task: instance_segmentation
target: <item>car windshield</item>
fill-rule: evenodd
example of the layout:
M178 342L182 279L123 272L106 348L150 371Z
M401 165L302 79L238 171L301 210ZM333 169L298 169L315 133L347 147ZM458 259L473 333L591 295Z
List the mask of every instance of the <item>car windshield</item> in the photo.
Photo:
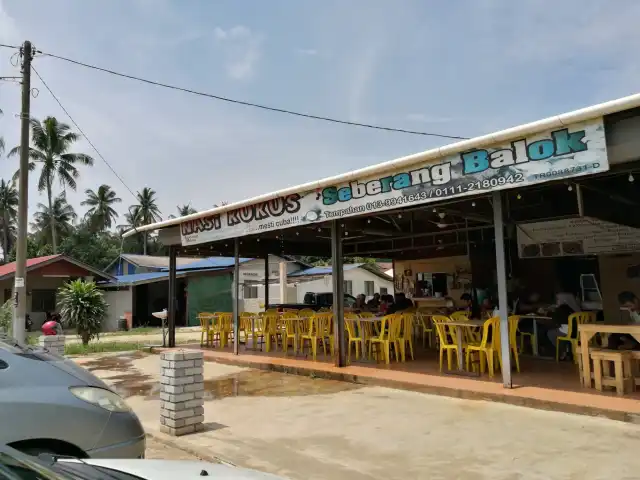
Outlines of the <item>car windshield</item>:
M60 475L46 467L37 460L19 453L4 448L0 453L0 478L11 480L59 480L80 479L84 477L64 475Z

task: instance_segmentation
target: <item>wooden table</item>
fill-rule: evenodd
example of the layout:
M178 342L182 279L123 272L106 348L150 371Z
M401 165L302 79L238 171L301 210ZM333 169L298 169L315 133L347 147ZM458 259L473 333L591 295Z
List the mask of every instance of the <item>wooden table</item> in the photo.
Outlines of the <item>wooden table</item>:
M636 340L640 342L640 324L591 323L578 325L580 345L580 353L582 357L583 373L583 377L584 385L591 385L591 368L589 358L589 342L596 333L623 334L627 334L633 336Z
M447 326L467 327L476 328L480 328L484 326L485 321L479 320L462 320L460 321L455 321L443 322L442 325ZM463 352L462 345L463 345L462 336L462 328L456 328L456 338L458 350L458 371L461 372L466 373L464 369L464 364L462 356Z

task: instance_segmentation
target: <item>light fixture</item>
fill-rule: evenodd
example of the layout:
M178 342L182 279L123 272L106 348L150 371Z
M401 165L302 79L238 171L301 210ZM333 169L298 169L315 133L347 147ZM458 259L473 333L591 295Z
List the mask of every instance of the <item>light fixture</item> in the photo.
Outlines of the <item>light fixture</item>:
M299 232L296 232L296 236L299 236Z
M517 197L517 199L520 200L522 199L522 197L518 192Z
M433 208L433 213L437 213L437 209L435 208Z
M401 219L402 218L402 214L398 214L398 218Z
M634 182L635 179L634 178L632 174L633 173L629 173L628 180L630 182Z
M437 215L442 219L444 219L446 215L446 213L445 212L441 212Z
M260 239L258 237L257 242L260 242Z
M345 231L344 235L347 236L348 236L348 232Z
M368 219L367 222L369 225L371 223L371 219Z
M569 184L567 189L569 190L567 191L571 191L573 190L573 186L570 184Z
M475 201L472 202L472 207L475 207L476 205Z

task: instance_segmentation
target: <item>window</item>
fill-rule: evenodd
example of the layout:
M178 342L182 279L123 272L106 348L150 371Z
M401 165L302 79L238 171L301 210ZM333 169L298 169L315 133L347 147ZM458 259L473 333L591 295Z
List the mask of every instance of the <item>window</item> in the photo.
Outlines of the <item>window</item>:
M364 284L364 293L366 297L368 297L373 296L375 287L374 286L374 282L372 281L365 281Z
M54 312L56 309L56 290L33 289L31 293L31 312Z
M344 293L346 293L352 295L353 295L353 284L352 280L345 280L344 283Z
M258 297L258 286L253 285L245 285L244 288L244 299L257 299Z
M388 289L385 287L380 287L380 295L387 295L388 293Z

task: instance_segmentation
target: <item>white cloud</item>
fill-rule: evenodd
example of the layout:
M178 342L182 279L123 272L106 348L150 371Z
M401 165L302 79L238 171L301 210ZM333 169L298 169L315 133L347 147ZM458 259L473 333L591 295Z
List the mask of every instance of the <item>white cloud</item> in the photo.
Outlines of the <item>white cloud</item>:
M262 35L254 33L246 26L238 25L226 30L220 27L214 28L214 36L216 40L224 50L226 61L225 63L228 75L232 78L239 80L245 80L251 78L255 73L256 66L262 55L262 46L264 38Z

